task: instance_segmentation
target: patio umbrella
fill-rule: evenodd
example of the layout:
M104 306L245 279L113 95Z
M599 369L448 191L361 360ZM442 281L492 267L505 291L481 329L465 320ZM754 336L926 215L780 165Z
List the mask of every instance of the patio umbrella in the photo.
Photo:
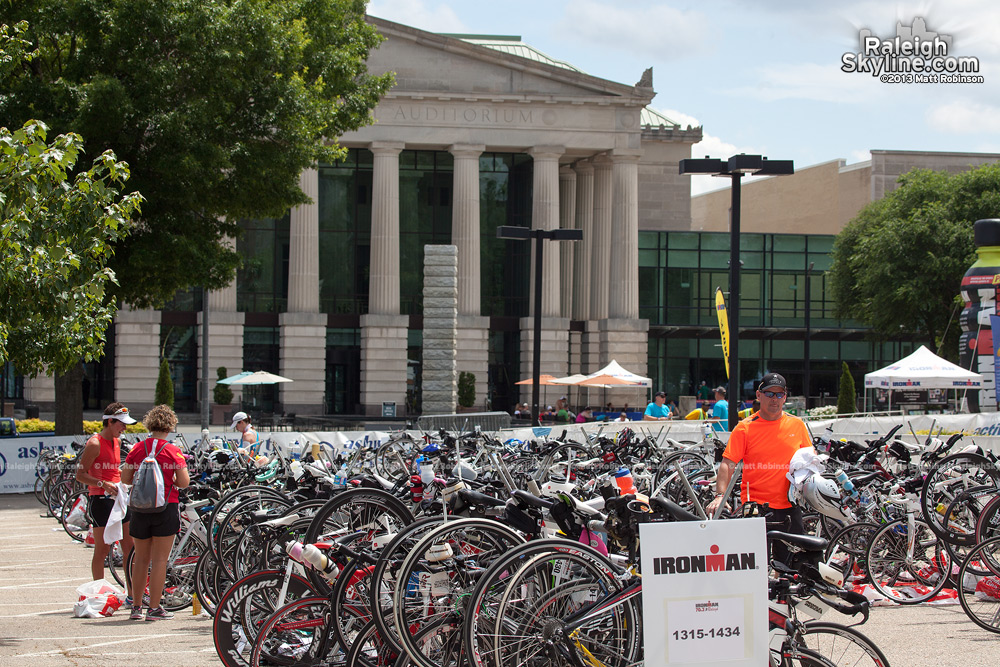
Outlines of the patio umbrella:
M557 379L554 376L546 374L539 375L539 386L554 386L560 384L553 381ZM528 378L515 383L517 385L529 385L533 384L533 378Z
M236 376L218 381L223 384L238 385L264 385L288 382L292 382L293 380L264 371L248 372L246 371Z

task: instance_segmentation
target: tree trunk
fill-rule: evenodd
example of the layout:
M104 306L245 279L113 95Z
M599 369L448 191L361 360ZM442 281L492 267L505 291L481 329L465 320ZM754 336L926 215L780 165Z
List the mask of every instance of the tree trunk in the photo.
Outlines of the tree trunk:
M55 376L55 435L79 435L83 433L83 410L82 383L84 372L82 361L78 363L65 374Z

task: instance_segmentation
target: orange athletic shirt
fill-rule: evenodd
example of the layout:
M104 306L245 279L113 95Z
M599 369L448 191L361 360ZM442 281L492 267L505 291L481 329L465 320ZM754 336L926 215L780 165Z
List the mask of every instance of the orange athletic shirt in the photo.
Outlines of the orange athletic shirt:
M789 483L786 475L791 457L797 449L812 446L811 438L805 424L795 416L783 412L779 419L771 421L762 418L758 412L736 424L722 456L734 462L743 461L741 496L744 502L768 503L772 509L783 509L791 507L788 497Z
M119 483L121 478L120 467L120 441L116 438L111 441L106 440L98 434L100 445L100 453L88 472L95 477L115 484ZM88 486L89 496L102 496L106 493L101 486Z

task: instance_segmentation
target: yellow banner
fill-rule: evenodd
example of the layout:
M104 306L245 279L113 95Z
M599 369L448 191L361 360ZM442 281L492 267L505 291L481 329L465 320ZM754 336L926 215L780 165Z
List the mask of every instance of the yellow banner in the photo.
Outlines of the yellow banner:
M729 334L728 317L724 297L721 288L717 288L716 297L716 305L719 324L727 378L729 377Z

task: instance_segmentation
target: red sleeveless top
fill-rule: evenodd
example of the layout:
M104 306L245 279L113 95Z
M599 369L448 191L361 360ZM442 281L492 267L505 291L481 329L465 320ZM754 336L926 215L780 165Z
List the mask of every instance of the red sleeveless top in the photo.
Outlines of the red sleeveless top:
M88 472L96 478L116 484L120 482L121 477L120 468L120 441L116 438L109 442L98 434L100 445L100 453ZM101 486L88 486L89 496L102 496L106 493Z

